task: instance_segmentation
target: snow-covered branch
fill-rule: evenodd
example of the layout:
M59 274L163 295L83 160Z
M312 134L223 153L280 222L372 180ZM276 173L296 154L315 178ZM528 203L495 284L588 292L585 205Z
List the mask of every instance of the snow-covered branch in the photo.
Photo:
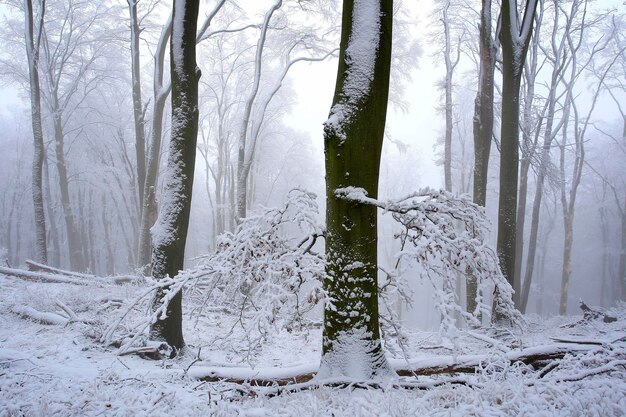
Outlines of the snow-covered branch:
M487 296L493 288L497 288L496 309L512 321L520 320L521 316L515 309L511 300L513 291L502 275L498 263L496 252L486 242L489 231L489 224L483 208L473 203L468 195L458 196L442 190L422 189L398 200L381 201L369 197L364 189L352 187L336 189L336 196L357 203L374 205L389 213L404 229L394 237L401 241L403 249L396 255L397 259L407 260L404 267L417 264L420 277L429 280L437 292L437 307L442 315L442 329L446 334L456 328L455 316L459 316L470 326L479 326L483 317L488 319L491 315L491 307L488 303ZM459 277L477 281L476 310L466 313L457 297L456 290L456 281Z

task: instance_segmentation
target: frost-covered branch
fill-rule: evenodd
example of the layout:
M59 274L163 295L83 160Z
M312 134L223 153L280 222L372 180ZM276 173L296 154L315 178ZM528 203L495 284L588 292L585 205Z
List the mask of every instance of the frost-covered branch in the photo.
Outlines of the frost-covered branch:
M456 327L454 317L459 316L471 327L481 325L481 317L490 318L491 310L487 296L493 288L497 288L495 301L496 313L500 312L512 322L520 320L521 316L515 309L512 302L512 289L503 277L499 267L496 252L486 242L489 231L489 224L483 208L473 203L468 196L457 196L443 190L439 191L426 188L396 200L382 201L370 198L363 188L348 187L335 190L337 196L357 203L374 205L389 213L404 229L394 237L401 241L403 248L396 256L410 264L417 264L420 277L429 280L437 292L437 301L436 306L442 315L441 329L446 333L452 332ZM470 312L464 311L455 291L457 277L463 277L467 280L476 280L478 287L475 310Z

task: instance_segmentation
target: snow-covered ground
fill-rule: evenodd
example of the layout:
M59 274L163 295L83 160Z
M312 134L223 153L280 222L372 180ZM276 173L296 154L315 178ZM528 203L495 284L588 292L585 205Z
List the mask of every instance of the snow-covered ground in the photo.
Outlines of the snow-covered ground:
M277 389L222 382L204 382L197 377L216 372L234 377L247 376L295 375L315 370L319 360L320 328L312 328L308 333L283 331L273 336L262 346L252 350L246 338L219 309L204 309L203 317L185 316L185 336L190 348L184 357L174 360L152 360L133 355L117 356L117 348L97 342L108 325L122 310L121 305L134 297L141 288L131 285L107 285L88 287L65 283L37 283L0 275L0 416L285 416L622 416L626 415L626 309L609 311L619 319L611 324L599 320L581 321L582 317L555 318L545 321L531 317L523 330L518 329L507 335L486 332L460 333L455 342L441 340L438 334L409 331L405 348L411 358L403 358L399 349L390 349L389 356L398 367L420 366L483 358L480 368L475 374L405 377L378 389L358 387L321 387L275 395ZM509 360L520 350L539 345L538 351L559 344L583 351L555 362L542 370ZM39 319L57 324L45 324L33 319L40 312Z

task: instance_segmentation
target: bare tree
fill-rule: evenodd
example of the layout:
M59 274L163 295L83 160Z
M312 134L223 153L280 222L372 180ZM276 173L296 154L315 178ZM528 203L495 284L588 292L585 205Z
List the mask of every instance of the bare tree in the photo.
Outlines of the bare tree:
M324 132L326 164L326 217L327 229L326 236L327 276L323 283L328 299L325 305L322 356L319 375L370 379L387 375L390 369L384 355L380 337L378 304L377 261L377 215L375 206L340 199L336 193L339 188L361 187L373 198L377 198L379 170L389 88L393 2L389 0L370 1L358 0L347 0L343 2L342 29L338 72L334 99Z
M474 138L474 157L473 202L484 207L486 203L487 178L494 120L494 78L496 58L498 47L498 39L499 27L494 37L492 26L493 21L492 14L492 0L483 0L480 13L479 34L479 64L478 85L474 108L473 134ZM477 284L474 278L468 277L466 291L467 311L474 311L476 307Z
M146 175L144 188L143 205L141 212L141 220L139 232L138 259L139 266L144 267L149 264L151 243L150 227L154 224L158 210L156 200L156 192L163 126L163 117L167 98L171 90L171 83L164 79L164 68L166 47L172 31L172 15L163 26L154 56L153 95L153 107L151 135L146 162ZM216 5L206 17L196 36L196 44L204 39L213 19L225 4L227 0L217 0Z
M38 21L35 27L35 14L32 0L24 0L25 12L25 42L30 83L30 99L34 149L32 171L32 188L34 208L35 236L35 261L47 264L46 223L43 190L43 165L45 154L42 125L41 106L41 97L39 73L39 57L41 38L44 28L45 0L38 2L39 8L37 15Z
M515 290L520 290L515 287L516 217L518 189L519 149L519 113L520 109L519 100L521 79L532 31L534 18L538 1L534 0L526 1L523 17L519 18L517 0L503 0L501 6L502 29L500 33L500 37L502 48L502 71L503 75L502 88L501 151L497 246L500 263L503 273Z
M580 69L573 70L578 52L582 45L587 26L586 17L586 3L578 0L571 3L568 11L556 1L552 2L553 22L550 38L549 46L540 46L551 69L551 73L547 87L548 92L543 111L545 122L542 147L538 163L534 197L532 209L527 259L519 306L521 310L525 311L528 301L535 263L540 216L545 181L550 175L552 164L550 158L550 153L553 142L560 132L565 121L564 114L559 118L557 111L562 105L562 101L568 91L559 88L569 71L571 77L579 78ZM570 42L566 39L570 36Z
M592 122L591 117L594 111L605 80L611 69L621 54L617 54L606 64L601 72L595 75L597 79L592 86L593 93L588 105L590 109L584 114L580 115L579 106L580 96L575 94L574 85L576 78L572 77L564 82L567 93L565 104L565 122L562 129L562 136L559 143L560 155L560 164L561 186L560 195L564 228L563 259L559 313L562 315L566 314L571 272L571 261L574 236L574 223L577 193L581 181L583 169L585 165L585 144L587 131ZM589 66L597 52L605 48L608 42L600 38L592 47L587 60L580 64L575 60L572 65L572 74L579 74ZM573 136L573 143L574 161L572 168L571 181L566 181L566 151L569 146L568 139L569 135ZM569 32L566 39L569 45L575 43ZM568 129L571 122L571 131ZM570 121L570 111L572 116Z
M475 155L473 201L482 206L486 206L486 192L488 167L493 131L494 109L494 77L496 57L499 46L498 38L500 29L496 28L494 37L492 10L492 0L483 0L480 14L479 65L479 77L474 112L474 124L473 128L474 138L474 151ZM468 309L472 302L470 292L475 293L472 289L468 294Z
M174 277L183 269L185 249L192 195L198 126L198 86L200 71L196 63L196 37L199 0L176 0L173 5L172 18L173 23L170 45L170 67L172 91L172 129L167 169L165 176L165 193L162 209L153 232L153 244L152 265L154 278L161 280ZM165 315L160 315L150 330L151 337L157 340L163 340L174 348L174 354L184 346L182 327L182 291L168 293L167 287L158 289L155 299L155 306L165 299L169 300Z

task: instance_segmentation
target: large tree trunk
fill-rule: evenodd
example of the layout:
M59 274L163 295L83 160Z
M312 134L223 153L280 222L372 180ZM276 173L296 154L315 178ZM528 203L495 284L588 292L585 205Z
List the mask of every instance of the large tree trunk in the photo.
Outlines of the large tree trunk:
M513 68L508 67L503 69L502 110L501 135L501 155L498 224L498 231L497 246L501 269L508 282L514 287L515 256L516 246L516 217L519 156L519 94L520 80L517 71ZM508 59L513 59L512 52L503 53L503 57L508 55ZM503 51L508 48L503 47Z
M37 34L35 40L34 21L34 14L32 0L25 0L25 40L29 71L31 111L34 151L32 169L32 192L34 208L35 240L35 258L38 262L47 263L46 224L43 193L43 165L45 153L42 128L41 109L41 98L39 72L39 47L43 25L45 9L45 0L41 1Z
M503 78L502 87L501 148L497 249L501 268L504 275L512 287L515 288L515 270L516 236L517 227L516 223L518 191L519 145L519 98L521 78L529 42L537 1L528 0L521 26L517 13L517 2L512 0L504 0L501 5L502 25L501 38L503 62L502 67ZM496 320L501 319L494 316Z
M494 74L497 49L492 34L491 0L483 0L480 21L480 59L479 82L475 101L473 125L474 147L474 170L473 193L473 202L484 207L486 203L486 194L488 167L493 129ZM476 300L477 284L474 277L468 277L466 290L467 312L473 312L476 308Z
M475 152L474 171L473 202L484 207L486 203L486 191L489 157L493 132L493 126L494 76L497 47L492 35L491 0L483 0L480 18L480 59L479 82L475 101L473 125L474 147Z
M195 163L198 126L198 85L200 73L196 63L196 35L199 0L175 0L173 7L173 22L170 46L170 63L172 83L172 123L171 138L165 182L165 195L161 210L153 236L154 247L152 257L153 276L158 280L176 276L184 266L185 247L190 213ZM150 336L157 340L163 340L175 348L174 353L184 346L182 327L182 293L178 292L171 299L167 308L167 317L159 317L151 327ZM155 297L155 305L166 295L167 287L158 291Z
M366 1L362 0L345 0L343 6L343 16L339 63L335 93L329 119L324 129L327 208L326 212L327 230L326 240L327 276L323 284L328 296L324 312L323 349L319 375L367 379L390 374L391 370L385 358L380 338L377 275L377 212L374 206L341 200L335 195L338 188L351 186L364 188L371 197L377 198L380 161L387 107L391 51L393 0Z

